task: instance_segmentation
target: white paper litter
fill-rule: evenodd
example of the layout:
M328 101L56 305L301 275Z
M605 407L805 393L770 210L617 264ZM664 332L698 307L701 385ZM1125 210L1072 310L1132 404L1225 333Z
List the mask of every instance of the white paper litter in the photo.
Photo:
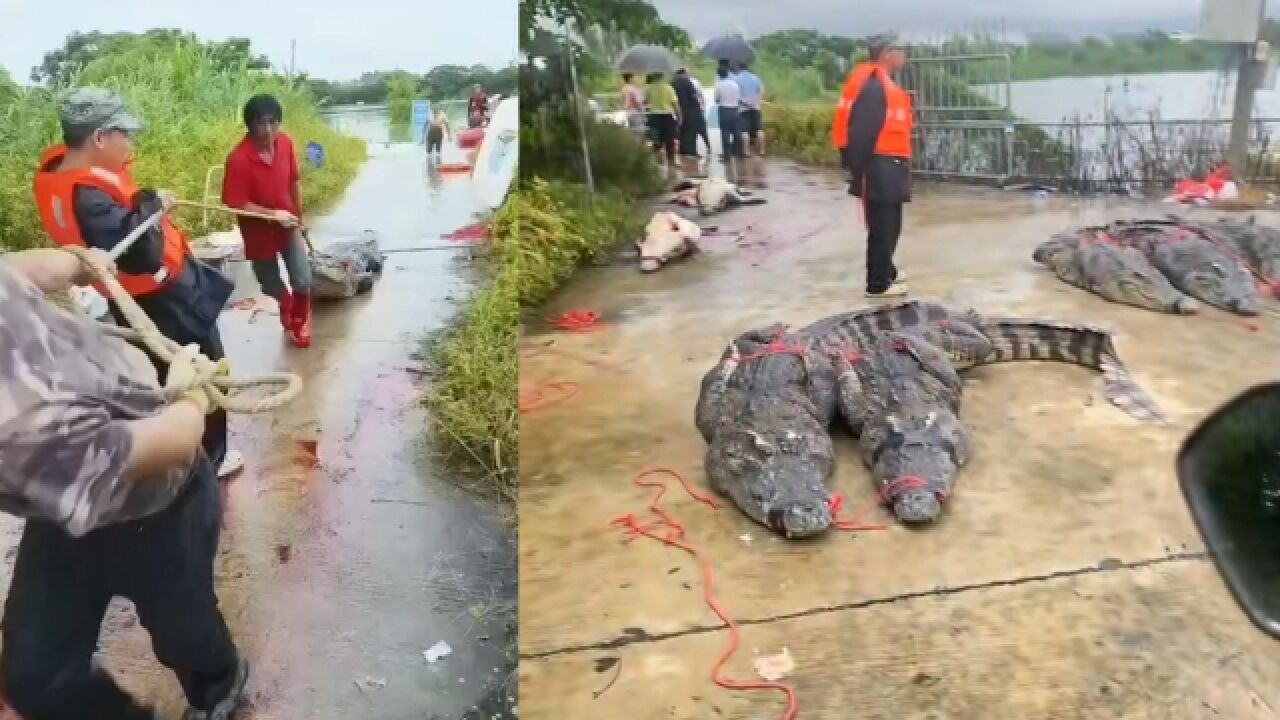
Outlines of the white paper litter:
M446 642L441 640L428 649L423 651L423 655L428 663L434 663L447 655L451 654L452 650L451 646Z
M795 669L795 663L788 648L784 647L781 653L775 655L758 657L753 661L757 674L763 679L771 682L780 680Z

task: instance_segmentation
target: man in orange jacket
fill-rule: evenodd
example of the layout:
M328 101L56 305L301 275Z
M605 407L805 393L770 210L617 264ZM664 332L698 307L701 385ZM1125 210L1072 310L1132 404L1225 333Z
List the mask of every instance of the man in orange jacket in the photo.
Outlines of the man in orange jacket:
M40 161L34 181L35 200L44 228L56 245L87 247L110 251L135 228L155 214L170 211L173 199L169 193L138 188L129 172L134 135L145 127L116 92L104 88L82 87L71 91L62 99L60 110L64 144L47 148ZM198 343L201 353L215 362L225 356L216 321L234 286L216 270L194 258L184 233L166 217L153 227L117 259L120 283L165 336L181 345ZM203 445L220 478L230 477L244 465L240 452L228 451L227 412L219 408L207 418ZM152 357L162 384L167 378L167 367ZM118 324L126 322L113 303L112 312Z
M862 199L868 234L866 256L866 296L870 298L898 297L907 295L906 276L895 267L893 258L902 229L903 205L911 199L910 159L911 155L912 105L910 96L890 78L905 62L905 54L895 34L887 33L868 39L870 61L854 68L846 80L833 122L832 141L841 153L843 163L851 178L849 193Z

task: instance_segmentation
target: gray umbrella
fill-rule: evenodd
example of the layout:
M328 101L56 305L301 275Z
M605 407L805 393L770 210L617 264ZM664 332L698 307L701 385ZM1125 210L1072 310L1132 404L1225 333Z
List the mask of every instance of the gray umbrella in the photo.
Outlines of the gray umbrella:
M624 73L642 74L657 73L671 74L683 64L669 49L655 45L637 45L630 48L621 55L616 62L617 72Z
M727 60L733 63L748 63L754 60L755 52L741 35L733 34L715 38L708 42L701 50L702 54L710 58L718 60Z

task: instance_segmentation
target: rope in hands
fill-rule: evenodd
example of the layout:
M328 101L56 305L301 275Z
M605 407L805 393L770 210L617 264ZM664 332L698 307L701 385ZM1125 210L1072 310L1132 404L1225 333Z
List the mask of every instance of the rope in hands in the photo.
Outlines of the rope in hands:
M130 326L124 328L102 322L103 329L109 334L143 346L171 368L164 392L167 402L189 399L206 411L214 406L231 413L258 414L278 409L295 399L303 388L302 378L295 373L270 373L239 379L229 377L226 361L216 363L200 353L197 344L182 346L165 336L124 289L111 271L84 247L66 247L62 249L76 256L94 280L107 290L111 300L115 302ZM161 220L165 213L160 211L148 218L107 254L113 262ZM267 396L254 400L237 397L234 393L246 388L277 386L278 390Z

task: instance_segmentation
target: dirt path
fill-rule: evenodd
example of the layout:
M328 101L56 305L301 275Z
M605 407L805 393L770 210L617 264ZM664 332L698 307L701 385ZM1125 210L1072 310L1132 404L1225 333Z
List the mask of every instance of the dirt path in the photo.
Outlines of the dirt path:
M1254 326L1217 312L1184 319L1118 306L1063 285L1031 263L1031 248L1054 231L1135 211L1133 205L1080 204L999 191L923 189L909 213L899 257L915 296L974 306L981 311L1095 322L1114 329L1120 354L1175 421L1173 428L1139 427L1101 399L1098 377L1082 368L1032 363L972 372L962 413L976 444L942 522L917 532L898 527L792 544L776 539L731 508L711 511L673 488L666 503L714 565L716 590L726 610L743 624L741 651L727 667L728 676L753 680L752 655L791 651L801 718L1262 718L1280 714L1280 647L1254 630L1232 602L1202 551L1172 474L1172 457L1184 432L1202 413L1251 382L1273 377L1280 323L1265 317ZM648 495L629 480L647 465L670 465L704 489L703 443L692 422L699 381L733 335L780 320L796 324L863 305L862 227L857 207L835 178L769 162L765 206L736 210L711 220L726 230L745 230L742 239L708 238L701 256L648 277L624 265L584 271L548 311L587 308L603 311L609 324L601 333L527 338L529 343L555 343L522 360L522 383L568 380L581 386L576 397L523 418L521 444L520 584L521 712L523 718L781 718L780 693L721 691L707 678L728 637L703 601L698 567L682 552L645 539L625 545L610 519L644 510ZM850 439L837 439L838 469L832 484L857 506L874 494Z
M469 287L455 252L391 254L384 277L369 295L316 307L313 348L291 349L281 334L272 301L256 296L247 266L238 267L238 297L255 297L263 309L228 310L220 320L229 358L237 375L288 368L303 375L307 387L301 399L273 415L232 417L232 446L246 455L246 471L229 484L218 572L221 606L236 640L253 664L250 720L459 718L478 703L490 708L483 718L502 717L495 704L514 692L514 667L505 632L514 602L514 547L491 509L452 487L424 448L427 419L418 404L424 382L420 352L424 335L447 322ZM312 234L317 241L370 228L379 232L385 249L429 243L425 237L466 225L476 204L466 179L425 183L421 148L371 146L371 158L336 212L320 221ZM167 717L178 717L184 705L175 679L155 661L147 638L126 602L117 602L109 612L102 643L106 663L128 688L159 702ZM432 664L422 654L441 640L454 652ZM15 542L21 524L3 519L7 542ZM0 589L6 592L13 551L9 552Z

